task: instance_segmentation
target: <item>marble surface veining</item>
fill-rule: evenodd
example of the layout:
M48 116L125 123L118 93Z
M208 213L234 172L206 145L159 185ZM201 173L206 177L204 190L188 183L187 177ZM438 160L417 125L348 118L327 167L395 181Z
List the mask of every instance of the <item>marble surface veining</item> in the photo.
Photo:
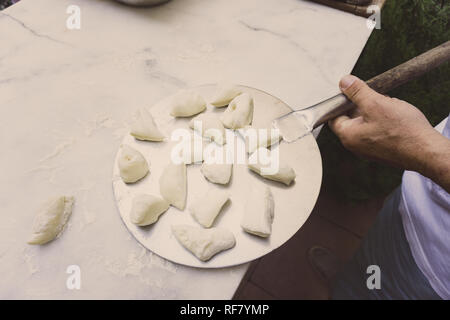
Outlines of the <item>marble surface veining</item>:
M338 92L337 83L342 75L350 72L370 33L363 18L305 1L293 0L174 0L163 6L143 9L132 8L107 0L24 0L0 13L0 135L2 179L0 185L0 205L2 216L0 229L0 299L25 298L53 298L68 299L91 298L131 298L230 299L249 265L216 270L202 270L176 265L164 260L140 247L122 224L115 206L111 184L111 175L114 156L127 129L133 111L142 106L149 106L160 99L184 87L227 80L259 88L279 97L294 108L305 107ZM42 247L28 246L26 242L36 210L43 201L55 194L75 195L76 200L72 217L62 237ZM81 30L70 30L66 28L67 7L73 4L81 7ZM78 265L81 270L81 290L68 290L66 286L68 265Z

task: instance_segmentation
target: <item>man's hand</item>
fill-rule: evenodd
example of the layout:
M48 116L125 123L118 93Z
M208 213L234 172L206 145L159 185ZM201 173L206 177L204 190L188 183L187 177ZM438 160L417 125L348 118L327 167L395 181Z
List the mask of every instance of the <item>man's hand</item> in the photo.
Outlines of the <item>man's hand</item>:
M432 179L448 191L450 190L450 140L443 136L433 128L422 113L415 107L407 102L381 95L370 88L361 80L356 77L349 75L340 80L340 90L358 107L348 115L341 116L329 122L330 127L340 139L345 147L355 153L409 170L416 171Z

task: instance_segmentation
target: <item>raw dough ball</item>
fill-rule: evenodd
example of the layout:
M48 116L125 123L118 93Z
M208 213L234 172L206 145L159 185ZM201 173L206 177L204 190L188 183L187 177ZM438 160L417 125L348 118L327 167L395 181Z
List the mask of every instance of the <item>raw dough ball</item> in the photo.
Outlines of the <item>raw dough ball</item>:
M27 244L38 245L44 244L56 238L63 230L72 212L72 208L74 201L74 197L58 196L47 201L37 214L34 220L31 236Z
M225 142L225 129L222 123L218 118L218 117L212 114L202 114L190 120L189 127L194 130L204 137L216 142L220 145L223 145ZM201 131L197 126L201 123Z
M249 169L253 171L258 174L264 178L271 180L280 182L288 186L295 180L296 174L292 167L289 166L280 162L279 167L277 172L272 174L266 174L263 170L264 166L258 162L258 152L271 152L265 148L259 148L249 157L249 161L248 165Z
M199 113L206 109L206 103L204 99L197 93L193 91L188 90L184 90L173 96L170 107L170 114L175 117L189 117Z
M201 169L202 174L203 174L206 179L213 183L222 184L227 184L230 180L232 172L232 164L211 164L203 163Z
M138 151L131 147L127 145L122 145L122 150L118 160L118 166L120 171L120 175L122 179L125 183L133 183L145 177L149 170L147 162L142 154Z
M274 200L269 187L265 186L253 186L250 193L247 203L246 203L244 215L240 226L247 232L262 237L268 237L271 233L274 216Z
M200 227L195 227L187 225L176 225L172 227L172 232L180 243L183 246L194 254L199 259L203 261L207 261L216 254L224 250L230 249L235 246L235 236L229 231L227 229L219 228L204 229Z
M203 197L199 199L194 203L190 209L191 213L195 220L203 226L207 228L211 227L214 221L229 198L228 193L224 191L214 189L210 189Z
M186 203L187 186L186 169L186 164L175 164L171 163L166 166L161 176L159 181L160 187L160 192L164 199L165 199L172 205L180 210L184 210Z
M233 129L237 129L242 128L252 123L254 106L253 99L249 94L243 93L238 96L232 100L223 114L221 118L223 125L227 128Z
M160 215L166 211L169 207L169 202L159 197L151 195L144 194L140 194L133 198L132 207L130 214L130 218L131 222L139 226L146 226L155 223L158 219Z
M130 134L139 140L156 141L164 141L164 135L160 131L157 126L150 112L146 109L142 107L137 113L133 123L132 122Z
M212 100L210 103L214 106L217 107L224 107L228 105L235 97L242 93L242 91L236 86L232 84L228 84L224 83L225 84L219 84Z

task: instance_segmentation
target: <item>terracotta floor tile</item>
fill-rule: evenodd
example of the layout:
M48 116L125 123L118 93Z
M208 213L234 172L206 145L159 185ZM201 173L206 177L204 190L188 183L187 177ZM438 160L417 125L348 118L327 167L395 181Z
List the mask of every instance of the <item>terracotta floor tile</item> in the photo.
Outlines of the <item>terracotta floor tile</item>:
M250 263L250 265L246 273L240 283L234 294L233 299L240 299L241 292L247 285L248 281L249 281L251 276L256 268L260 261L260 259L258 259Z
M329 248L345 261L350 258L359 245L360 239L353 234L339 227L327 220L319 216L317 213L311 215L309 219L296 235L280 248L261 259L250 277L250 281L270 294L279 299L328 299L328 290L327 286L314 271L310 265L307 258L307 252L310 247L314 245L321 245ZM248 297L251 291L247 291Z
M366 202L358 203L345 203L336 198L337 197L323 189L322 188L320 196L313 211L313 214L317 214L344 228L362 238L367 232L373 223L377 215L383 204L384 197L375 198Z
M276 298L270 294L250 281L246 281L239 292L233 297L233 300L272 300Z

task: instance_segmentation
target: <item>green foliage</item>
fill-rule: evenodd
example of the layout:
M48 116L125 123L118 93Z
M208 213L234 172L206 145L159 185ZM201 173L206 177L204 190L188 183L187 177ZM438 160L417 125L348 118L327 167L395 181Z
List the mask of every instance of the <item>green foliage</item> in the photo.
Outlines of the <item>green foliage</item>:
M2 10L15 3L16 2L18 1L16 0L17 1L11 0L0 0L0 10Z
M381 30L374 30L357 63L352 73L365 80L396 66L450 39L450 3L440 0L387 0L386 4L381 13ZM400 184L402 170L358 158L343 148L339 141L328 128L324 128L318 139L324 163L324 185L340 196L345 200L364 200L388 193ZM402 86L389 93L392 96L408 101L420 109L434 126L449 115L450 87L450 64L446 63L437 69L418 79Z

